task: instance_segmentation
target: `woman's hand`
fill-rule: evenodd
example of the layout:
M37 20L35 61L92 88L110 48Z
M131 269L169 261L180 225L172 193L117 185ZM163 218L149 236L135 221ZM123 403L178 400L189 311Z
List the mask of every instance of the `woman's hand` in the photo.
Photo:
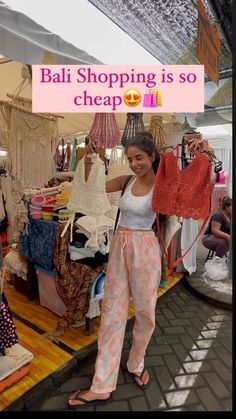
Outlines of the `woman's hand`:
M93 141L89 141L89 142L85 147L87 154L91 154L96 153L97 149L97 141L95 140Z
M190 154L191 153L195 153L201 150L209 151L209 146L208 141L201 138L202 139L194 139L194 138L188 141L189 145L188 145Z

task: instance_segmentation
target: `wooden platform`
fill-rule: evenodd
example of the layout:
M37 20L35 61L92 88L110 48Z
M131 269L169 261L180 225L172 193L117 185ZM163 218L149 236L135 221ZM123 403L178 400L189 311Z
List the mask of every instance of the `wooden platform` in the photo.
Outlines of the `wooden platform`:
M7 298L14 317L14 322L16 326L20 344L31 351L36 356L31 363L32 367L29 373L18 382L0 394L0 410L3 410L40 382L77 356L81 350L96 342L100 319L95 319L94 324L94 333L88 337L85 332L85 326L78 328L71 327L56 343L46 336L54 331L59 317L49 310L40 306L38 300L29 301L27 297L21 293L15 290L15 288L6 282L4 287L4 291ZM164 289L159 288L157 299L164 294L171 288L183 277L183 273L176 273L167 279L167 285ZM128 318L132 318L135 314L131 304L129 309Z

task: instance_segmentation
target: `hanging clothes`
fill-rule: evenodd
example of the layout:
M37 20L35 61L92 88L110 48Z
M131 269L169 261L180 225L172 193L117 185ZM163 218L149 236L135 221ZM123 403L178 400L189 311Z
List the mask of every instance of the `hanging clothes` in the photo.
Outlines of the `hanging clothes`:
M68 171L74 171L76 170L77 162L77 139L75 139L74 142L72 151L71 156L70 162L69 164Z
M55 153L54 158L56 169L56 171L60 171L62 166L62 153L60 149L60 145L58 143Z
M70 142L67 142L63 164L63 170L64 172L68 171L69 163L70 165L71 155L71 146Z
M184 254L184 253L190 246L192 242L193 242L199 231L198 223L197 221L190 218L188 219L183 219L181 234L181 253ZM197 259L196 261L198 242L196 241L189 252L187 254L183 259L183 265L190 275L196 271L197 265Z
M82 320L86 314L89 308L89 290L92 283L98 274L105 270L105 266L103 264L95 268L92 268L86 265L69 260L67 258L68 247L70 236L68 230L62 238L61 235L64 225L58 225L56 235L54 257L54 262L57 275L56 276L56 285L57 291L67 308L63 315L59 320L57 324L56 333L63 334L67 329L71 325Z
M207 156L199 152L185 170L181 170L178 165L178 156L175 155L176 147L173 151L164 153L161 157L153 191L152 204L153 211L167 215L176 215L180 217L198 219L204 219L209 216L211 205L211 161Z
M4 351L5 348L10 348L18 342L18 337L16 333L16 328L14 324L9 306L6 297L3 292L0 295L0 350L3 355L5 354Z

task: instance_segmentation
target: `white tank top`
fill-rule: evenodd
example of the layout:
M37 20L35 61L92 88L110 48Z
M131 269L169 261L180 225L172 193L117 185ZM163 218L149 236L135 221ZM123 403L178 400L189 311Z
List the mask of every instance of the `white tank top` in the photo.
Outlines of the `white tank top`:
M151 190L147 195L141 196L134 196L131 191L133 186L136 178L126 187L124 194L120 197L119 206L121 213L119 225L122 227L125 227L129 229L136 229L147 230L151 229L157 215L152 211L151 207L151 203L153 188Z

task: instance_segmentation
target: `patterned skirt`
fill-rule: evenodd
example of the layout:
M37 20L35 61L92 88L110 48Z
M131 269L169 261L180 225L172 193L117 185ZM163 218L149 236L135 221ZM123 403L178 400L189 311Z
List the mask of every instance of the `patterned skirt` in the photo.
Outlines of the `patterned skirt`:
M9 312L8 307L3 303L1 304L0 319L0 348L9 348L11 347L18 342L18 338L16 333L16 329L11 316Z

